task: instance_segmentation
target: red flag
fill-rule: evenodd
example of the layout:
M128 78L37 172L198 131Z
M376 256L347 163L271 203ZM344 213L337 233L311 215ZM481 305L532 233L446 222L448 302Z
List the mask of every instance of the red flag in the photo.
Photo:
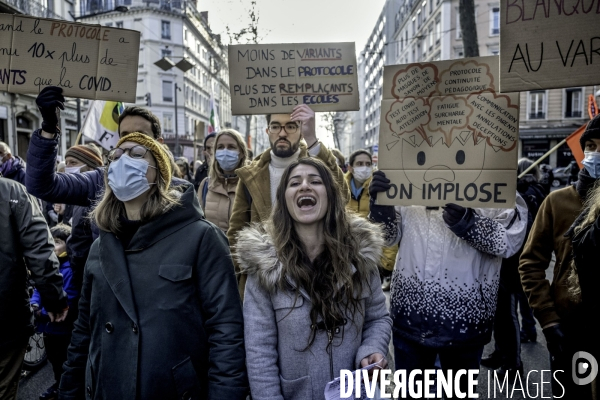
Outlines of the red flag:
M580 139L587 125L585 124L579 128L574 132L566 138L566 142L570 149L581 170L583 168L582 161L584 158L584 153L581 147L580 143Z
M594 96L595 95L589 95L588 100L588 111L590 119L593 119L598 113L598 105Z

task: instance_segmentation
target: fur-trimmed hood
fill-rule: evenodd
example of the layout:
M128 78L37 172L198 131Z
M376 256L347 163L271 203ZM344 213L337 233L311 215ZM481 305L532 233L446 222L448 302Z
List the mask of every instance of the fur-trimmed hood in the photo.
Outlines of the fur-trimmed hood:
M283 265L278 258L272 238L261 224L255 223L239 232L233 254L234 259L240 266L242 273L251 275L256 273L261 286L270 291L274 289L280 280L283 269ZM350 230L358 245L353 250L355 259L361 259L367 272L378 272L377 266L381 263L382 251L384 241L381 228L376 224L372 223L361 217L354 215L349 215ZM357 268L352 265L353 270Z

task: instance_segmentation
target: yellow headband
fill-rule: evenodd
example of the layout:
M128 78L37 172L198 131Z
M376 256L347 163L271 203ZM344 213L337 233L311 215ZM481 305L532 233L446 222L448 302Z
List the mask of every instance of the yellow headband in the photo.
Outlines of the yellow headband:
M118 142L116 147L119 147L123 143L128 141L137 143L149 149L155 158L158 170L166 184L165 190L169 187L172 175L171 165L169 157L162 145L158 142L149 136L139 132L134 132L122 137Z

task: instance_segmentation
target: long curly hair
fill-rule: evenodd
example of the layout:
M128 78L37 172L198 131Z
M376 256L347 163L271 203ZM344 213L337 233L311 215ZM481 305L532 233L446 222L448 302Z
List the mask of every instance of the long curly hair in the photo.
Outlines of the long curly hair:
M310 314L312 333L307 348L311 346L315 338L317 327L329 330L345 325L347 319L353 321L352 315L364 312L357 297L363 291L363 285L370 279L365 260L359 256L360 247L351 231L348 216L340 187L325 164L317 159L308 157L300 159L291 164L284 172L276 194L276 202L265 228L272 238L278 257L282 264L282 272L277 289L295 291L296 301L302 288L310 297L312 308ZM308 165L317 169L327 193L328 204L323 223L324 249L311 263L306 248L296 230L294 221L287 208L285 193L292 173L298 165ZM292 287L289 282L295 282L296 288Z
M574 236L578 235L583 230L587 228L594 223L600 214L600 185L596 184L594 188L587 197L583 207L582 216L584 216L574 228ZM567 280L568 293L573 301L577 302L581 302L581 290L577 270L577 266L573 257L570 263L570 271Z

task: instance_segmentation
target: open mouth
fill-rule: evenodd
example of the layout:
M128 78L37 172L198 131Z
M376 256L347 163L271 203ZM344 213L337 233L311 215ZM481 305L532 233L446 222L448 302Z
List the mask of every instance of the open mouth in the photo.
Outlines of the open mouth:
M300 196L302 197L298 198L297 203L298 207L302 210L305 210L310 209L315 206L317 202L315 197L311 196Z

